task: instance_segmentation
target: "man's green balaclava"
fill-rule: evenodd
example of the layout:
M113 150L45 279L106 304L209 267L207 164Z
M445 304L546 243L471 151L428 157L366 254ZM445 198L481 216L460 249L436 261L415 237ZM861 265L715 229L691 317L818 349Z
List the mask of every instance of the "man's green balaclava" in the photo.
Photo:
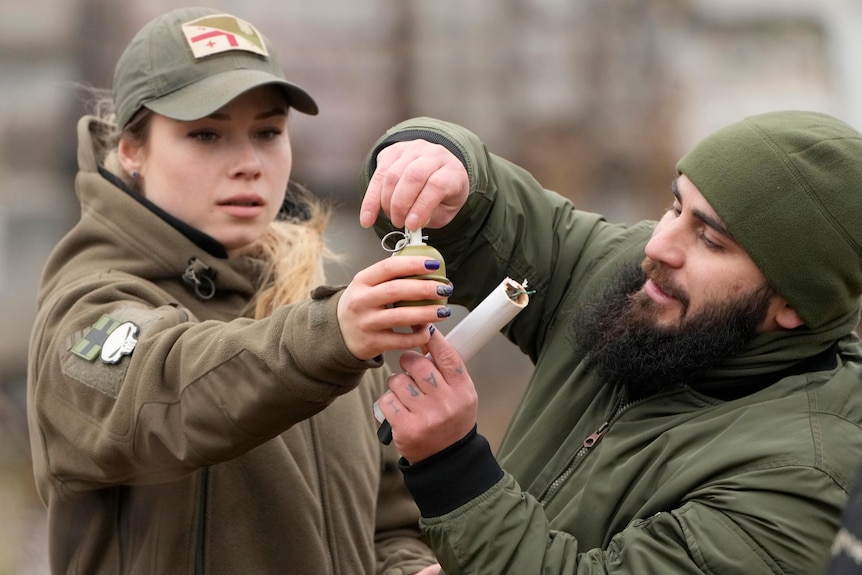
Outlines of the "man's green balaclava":
M810 328L815 329L836 318L858 310L862 284L862 134L831 116L815 112L783 111L753 116L721 129L706 137L678 162L677 170L691 180L723 221L734 238L746 251L771 284L791 305Z

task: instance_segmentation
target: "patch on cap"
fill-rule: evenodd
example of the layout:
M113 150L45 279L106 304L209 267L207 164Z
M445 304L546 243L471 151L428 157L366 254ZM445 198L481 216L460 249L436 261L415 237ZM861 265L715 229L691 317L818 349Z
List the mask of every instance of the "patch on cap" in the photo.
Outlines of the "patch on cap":
M262 36L254 26L247 22L228 14L219 14L196 19L182 25L182 30L195 58L198 59L224 52L239 50L255 53L267 57L268 53Z

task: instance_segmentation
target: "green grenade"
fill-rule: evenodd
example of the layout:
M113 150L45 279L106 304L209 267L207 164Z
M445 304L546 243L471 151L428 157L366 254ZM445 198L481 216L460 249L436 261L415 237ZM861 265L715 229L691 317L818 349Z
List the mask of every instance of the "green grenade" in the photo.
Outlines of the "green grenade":
M428 259L434 259L440 262L440 268L437 270L429 270L429 273L419 275L409 276L409 278L418 279L434 280L446 284L450 284L446 274L445 263L439 251L432 247L424 243L420 229L405 232L406 244L400 247L396 246L396 250L391 257L402 256L422 256ZM448 298L442 296L442 298L430 300L420 300L402 301L395 304L397 306L447 305Z

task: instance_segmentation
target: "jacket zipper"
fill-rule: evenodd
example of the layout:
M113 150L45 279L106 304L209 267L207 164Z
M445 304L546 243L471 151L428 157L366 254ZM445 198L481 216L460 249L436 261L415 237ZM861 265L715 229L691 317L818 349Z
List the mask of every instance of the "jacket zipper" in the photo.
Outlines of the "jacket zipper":
M129 486L121 485L118 490L118 529L119 535L118 539L119 549L119 572L122 573L126 572L127 556L131 556L130 550L132 549L131 538L131 510L130 495L131 491Z
M198 516L197 527L195 537L195 575L204 575L205 571L205 545L206 527L205 522L207 513L209 473L209 468L204 468L200 473L200 478L198 504Z
M613 418L611 420L605 421L592 433L584 440L581 446L564 470L550 485L540 500L541 507L546 507L550 502L562 486L568 479L579 465L590 449L596 445L609 426Z
M575 471L590 451L600 440L608 430L612 423L616 421L623 413L634 405L650 398L645 398L627 403L624 395L608 419L599 425L597 429L587 436L578 450L567 466L549 486L539 500L543 508L547 507L565 483Z
M318 437L314 419L307 419L300 424L307 427L309 440L309 450L312 455L314 463L311 467L318 490L321 509L321 530L324 535L326 543L324 550L327 566L327 573L331 574L335 573L335 562L332 549L334 544L332 540L333 536L329 521L328 507L329 503L325 493L324 477L325 473L319 455L324 452L322 448L318 443Z

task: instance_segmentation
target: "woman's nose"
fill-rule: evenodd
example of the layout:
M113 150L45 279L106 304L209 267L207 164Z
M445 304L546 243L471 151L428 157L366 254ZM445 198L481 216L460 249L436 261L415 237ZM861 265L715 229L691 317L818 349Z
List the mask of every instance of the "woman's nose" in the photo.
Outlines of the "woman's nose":
M255 178L259 176L261 172L261 161L253 141L245 140L238 142L232 152L234 159L234 163L230 174L235 177L244 177Z

